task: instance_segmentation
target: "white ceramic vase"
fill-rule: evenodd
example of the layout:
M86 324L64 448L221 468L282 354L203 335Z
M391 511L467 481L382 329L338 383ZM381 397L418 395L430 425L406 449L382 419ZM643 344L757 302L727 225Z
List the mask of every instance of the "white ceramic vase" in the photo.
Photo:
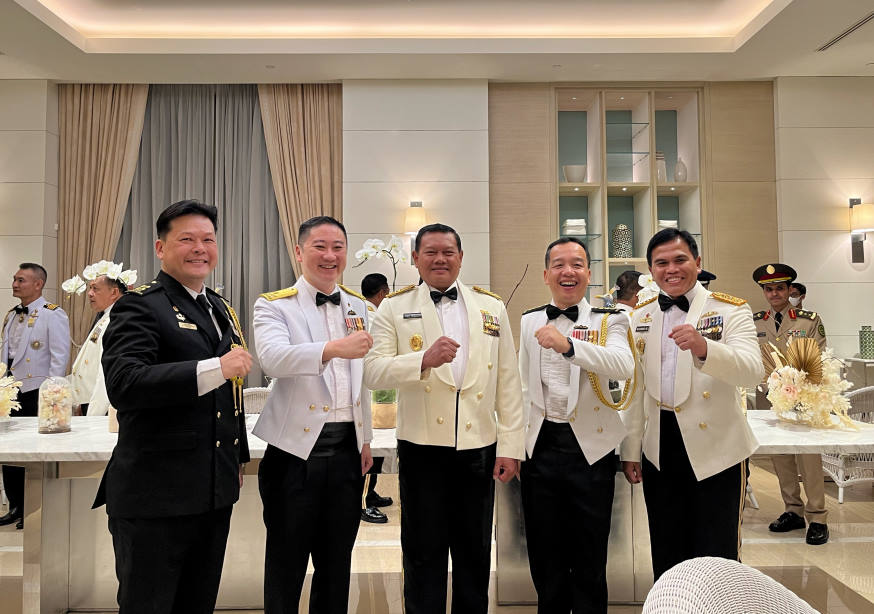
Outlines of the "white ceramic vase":
M674 170L674 181L680 183L686 182L688 175L687 167L683 161L682 158L678 158Z

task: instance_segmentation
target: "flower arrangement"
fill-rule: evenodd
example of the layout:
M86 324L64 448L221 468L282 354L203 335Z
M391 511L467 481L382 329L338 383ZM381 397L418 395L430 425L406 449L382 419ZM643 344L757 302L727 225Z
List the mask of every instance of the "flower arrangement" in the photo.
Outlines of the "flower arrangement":
M397 265L401 262L408 262L408 258L403 250L404 239L393 234L388 244L379 239L373 238L365 241L362 248L355 253L355 257L359 262L352 267L355 268L362 265L369 260L387 258L391 263L393 268L392 289L394 291L397 275Z
M638 298L638 303L641 303L658 296L660 292L660 288L654 280L651 274L641 274L638 280L638 283L641 287L637 294Z
M761 348L767 374L767 398L780 419L819 428L833 428L841 425L857 429L847 414L849 403L843 393L852 386L841 374L842 363L834 356L831 347L821 352L816 341L810 338L794 338L787 347L784 355L772 344ZM838 416L838 423L833 422L831 414Z
M39 392L38 415L40 433L55 433L71 431L72 406L72 396L69 382L63 377L49 377L40 385Z
M107 260L100 261L86 266L81 276L75 275L71 278L63 282L62 288L68 295L77 294L82 294L87 288L87 282L94 280L101 276L105 276L111 279L120 281L127 286L133 285L137 279L137 270L123 270L123 263L118 264Z
M12 411L16 411L20 409L20 404L16 399L22 382L16 380L10 376L0 377L0 418L4 418L8 417ZM0 362L0 373L6 373L7 369L7 365Z

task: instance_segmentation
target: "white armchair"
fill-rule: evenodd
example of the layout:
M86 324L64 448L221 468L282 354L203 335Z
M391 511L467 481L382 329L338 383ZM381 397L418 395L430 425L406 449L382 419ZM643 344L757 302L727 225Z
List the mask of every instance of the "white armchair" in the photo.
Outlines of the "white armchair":
M830 476L838 487L838 502L843 504L844 488L849 485L862 482L874 482L874 453L830 454L823 453L822 458L824 471ZM850 417L861 422L874 423L874 386L855 390L845 394L851 406L848 412Z
M713 557L702 557L685 561L675 566L662 575L650 591L644 603L642 614L817 614L816 610L785 587L761 572L736 561Z
M251 387L243 390L243 396L245 411L248 414L260 414L270 394L270 389L267 387Z

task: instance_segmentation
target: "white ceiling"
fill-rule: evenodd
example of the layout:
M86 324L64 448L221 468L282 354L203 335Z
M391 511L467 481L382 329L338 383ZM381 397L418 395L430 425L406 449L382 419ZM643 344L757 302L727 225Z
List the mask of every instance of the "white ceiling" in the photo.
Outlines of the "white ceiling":
M792 75L874 75L874 19L824 53L816 49L874 10L871 0L524 0L210 0L0 0L0 78L32 78L94 82L298 82L348 79L475 78L514 81L587 81L764 79Z

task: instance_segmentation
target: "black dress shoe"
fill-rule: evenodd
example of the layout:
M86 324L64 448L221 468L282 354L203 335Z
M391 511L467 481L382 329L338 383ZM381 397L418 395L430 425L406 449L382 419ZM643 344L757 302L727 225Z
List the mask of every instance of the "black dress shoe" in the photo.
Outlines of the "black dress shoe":
M786 511L780 517L769 525L769 530L773 532L787 532L793 530L805 528L806 524L804 518L801 517L793 512Z
M361 520L370 523L387 523L389 518L375 507L368 507L361 511Z
M19 518L16 524L16 530L23 530L23 518Z
M366 495L366 505L369 507L387 507L393 505L393 499L390 497L385 497L379 496L375 491Z
M22 514L20 509L16 508L10 508L8 512L4 515L0 517L0 526L3 526L15 523L22 518Z
M829 531L827 525L822 523L810 522L806 536L806 543L812 545L822 545L828 542L829 536Z

